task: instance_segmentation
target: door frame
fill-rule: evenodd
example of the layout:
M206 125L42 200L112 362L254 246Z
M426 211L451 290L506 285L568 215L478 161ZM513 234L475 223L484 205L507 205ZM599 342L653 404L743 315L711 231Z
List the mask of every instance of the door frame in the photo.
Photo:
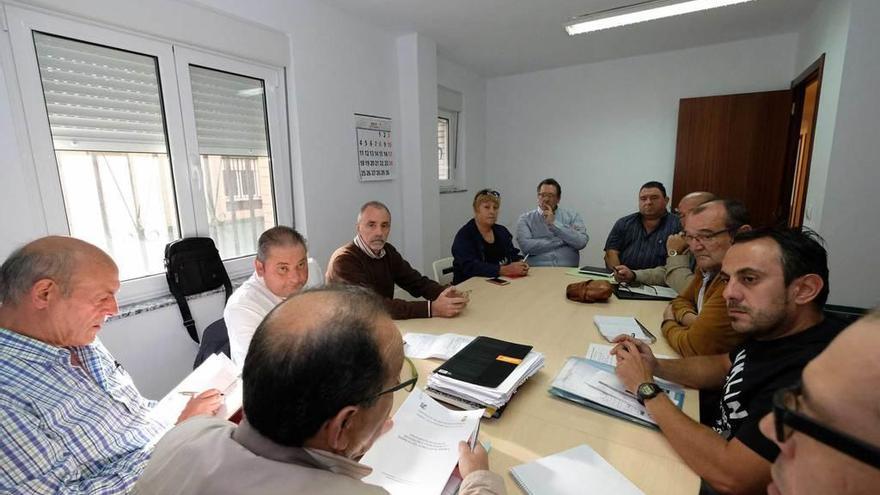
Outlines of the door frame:
M781 209L779 217L779 223L787 223L792 227L800 227L803 223L813 149L815 141L818 106L821 96L822 82L826 54L822 53L820 57L797 76L791 83L792 97L792 109L786 153L786 162L780 197L788 200L781 203ZM804 177L803 186L796 198L794 188L796 181L797 162L801 122L803 118L806 88L815 81L817 82L815 103L816 107L811 124L812 134L808 147L804 151L805 165L799 173ZM790 220L791 212L791 206L794 201L799 205L797 218Z

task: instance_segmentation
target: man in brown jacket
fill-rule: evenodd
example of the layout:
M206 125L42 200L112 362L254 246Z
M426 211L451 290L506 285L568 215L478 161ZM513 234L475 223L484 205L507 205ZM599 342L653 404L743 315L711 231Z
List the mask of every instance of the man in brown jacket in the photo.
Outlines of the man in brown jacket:
M747 209L737 200L715 200L700 205L691 211L687 220L686 235L690 249L696 259L697 271L689 286L666 308L661 326L664 335L672 348L684 357L699 355L708 355L728 352L743 341L744 336L731 328L725 301L722 294L724 286L718 276L725 254L732 244L734 235L738 232L750 229Z
M391 223L390 211L382 202L370 201L362 206L356 224L357 234L352 242L336 250L330 258L325 279L331 283L343 283L368 287L384 298L386 308L394 319L400 319L457 316L468 303L467 297L451 286L445 287L423 275L413 268L387 240L390 233ZM408 301L394 298L395 284L413 296L426 299L422 301Z

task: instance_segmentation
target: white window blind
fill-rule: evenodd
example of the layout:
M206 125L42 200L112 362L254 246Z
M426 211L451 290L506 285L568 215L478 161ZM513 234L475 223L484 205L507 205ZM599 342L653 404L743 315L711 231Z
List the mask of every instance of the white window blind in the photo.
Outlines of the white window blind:
M225 155L263 157L268 156L267 129L264 101L264 84L261 80L190 65L190 75L192 86L192 94L198 139L199 155Z
M34 32L34 39L55 150L82 150L128 152L167 153L166 142L155 59L151 57Z

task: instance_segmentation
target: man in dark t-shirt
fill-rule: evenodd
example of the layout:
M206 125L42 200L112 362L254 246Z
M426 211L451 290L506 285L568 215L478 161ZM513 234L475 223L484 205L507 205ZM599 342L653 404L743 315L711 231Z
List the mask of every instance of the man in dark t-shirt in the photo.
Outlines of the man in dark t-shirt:
M617 374L629 389L637 393L673 448L691 468L718 492L744 494L763 493L770 479L770 465L779 453L778 447L761 435L758 429L759 420L771 410L773 391L796 382L804 366L821 352L844 327L844 323L823 317L822 308L828 296L827 253L814 234L794 229L763 229L739 233L724 258L720 274L725 285L723 294L733 329L747 335L749 339L729 353L668 360L657 360L647 345L628 337L619 337L614 352L618 359ZM704 390L718 390L720 394L720 417L714 429L700 424L682 413L655 385L654 376Z

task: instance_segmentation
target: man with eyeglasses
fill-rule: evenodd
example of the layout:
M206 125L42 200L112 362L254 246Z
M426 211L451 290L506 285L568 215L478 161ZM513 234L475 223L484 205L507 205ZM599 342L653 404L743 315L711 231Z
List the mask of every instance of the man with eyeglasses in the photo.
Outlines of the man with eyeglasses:
M684 357L728 352L744 340L744 336L731 327L724 298L722 294L724 286L719 274L725 254L731 246L736 233L750 230L748 213L743 204L735 200L714 200L694 208L690 213L686 223L685 238L695 259L697 269L691 283L665 308L661 330L670 346Z
M796 229L764 229L741 232L725 255L720 274L729 317L734 330L748 337L747 341L729 353L676 359L656 359L648 346L629 337L619 336L613 353L617 356L617 374L628 389L637 394L675 451L706 483L707 493L762 494L770 480L770 466L781 450L759 432L759 421L771 410L775 391L796 382L806 364L822 352L844 327L844 322L825 316L822 310L828 295L827 253L814 234ZM689 418L674 405L655 382L655 376L699 390L720 390L719 416L713 427L705 426ZM859 378L858 384L871 383Z
M426 277L411 266L388 240L391 227L391 215L387 206L379 201L369 201L361 207L356 224L356 234L353 241L337 249L332 255L326 271L326 280L330 283L343 283L368 287L381 296L392 318L399 319L442 317L455 317L466 307L469 300L465 293L457 291L454 286L444 286ZM394 298L395 285L415 296L424 300L410 301Z
M669 214L667 207L669 199L664 185L656 181L651 181L644 184L639 191L638 201L639 211L623 217L616 221L609 234L604 248L606 266L611 269L623 264L633 270L651 268L664 264L667 256L666 243L668 237L681 231L681 222L677 216Z
M529 261L530 266L552 266L575 267L579 266L580 250L584 248L589 240L583 220L579 213L558 206L561 199L561 186L555 179L549 178L540 182L537 187L538 207L521 215L517 223L516 234L518 244L523 253L530 256Z
M767 489L770 495L868 495L880 492L880 388L871 385L880 383L880 307L845 330L815 359L804 368L801 383L777 391L774 397L773 412L764 417L760 424L761 432L779 447L780 452L771 468L772 482Z
M365 288L350 286L330 286L293 295L274 309L259 326L253 338L243 368L244 418L238 426L220 419L188 421L173 429L157 444L152 459L135 489L137 493L173 495L293 494L386 494L386 490L360 481L372 470L358 461L378 437L389 430L394 391L413 388L417 380L414 366L406 366L400 333L378 298ZM480 445L472 452L464 441L459 447L459 469L463 478L459 494L504 494L504 483L498 475L488 471L488 455Z
M665 264L656 267L637 270L631 270L627 265L619 265L614 267L614 277L618 282L668 286L680 293L688 287L694 278L694 257L688 248L688 244L683 232L668 236L666 243L667 255ZM681 221L682 226L686 228L688 215L695 208L705 203L716 199L715 195L708 192L699 191L686 194L681 198L674 212Z

